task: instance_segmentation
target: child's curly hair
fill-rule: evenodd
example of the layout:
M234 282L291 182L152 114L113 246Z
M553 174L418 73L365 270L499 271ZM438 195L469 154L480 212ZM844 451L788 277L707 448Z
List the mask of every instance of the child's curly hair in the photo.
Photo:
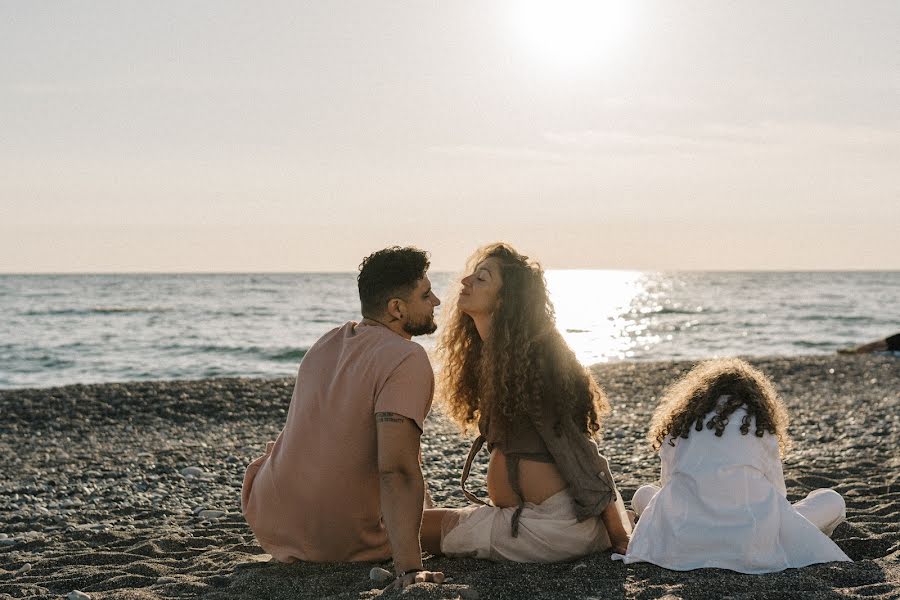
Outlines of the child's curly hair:
M754 433L758 438L768 433L778 436L780 450L782 457L790 448L791 442L787 432L788 414L771 381L766 375L743 360L732 358L701 362L683 377L668 388L653 416L648 436L654 450L658 450L667 437L673 447L675 438L687 438L692 427L697 431L703 431L705 416L715 410L715 414L704 424L709 429L715 429L715 436L721 436L728 423L728 418L737 408L744 407L748 413L742 419L740 430L745 436L750 430L752 422L755 426ZM719 404L721 396L729 397Z

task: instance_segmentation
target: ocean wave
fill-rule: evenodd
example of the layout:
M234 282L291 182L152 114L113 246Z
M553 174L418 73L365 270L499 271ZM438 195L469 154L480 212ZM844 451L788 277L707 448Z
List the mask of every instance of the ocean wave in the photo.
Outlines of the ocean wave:
M267 355L269 359L279 361L298 361L304 357L308 349L296 348L298 349L287 349Z
M159 313L171 310L163 307L147 307L107 306L99 306L88 308L68 308L36 310L32 309L18 313L22 316L81 316L115 314L144 313Z
M655 312L654 314L667 315L667 314L678 315L692 315L704 313L705 314L714 314L724 312L721 310L711 310L704 307L698 307L694 309L682 309L667 307L665 307L660 310Z
M36 356L28 356L19 360L19 370L14 365L11 370L15 371L26 372L35 365L42 369L62 369L72 367L76 365L75 360L47 354Z
M101 306L90 309L90 312L97 314L137 313L158 313L168 311L169 309L162 307L129 307L107 306Z
M818 342L802 340L796 340L791 345L795 347L804 348L832 348L835 346L834 342L828 341L822 341Z
M839 323L850 322L868 322L873 320L873 318L869 316L849 315L830 315L813 314L796 317L796 321L811 321L815 322L822 321L831 321Z
M710 314L715 314L727 312L725 309L710 309L706 307L700 306L693 308L681 308L669 307L654 306L642 308L634 307L626 314L632 316L663 315L687 315Z
M249 307L244 309L224 310L217 310L209 312L206 316L213 318L230 317L240 318L247 317L259 317L276 316L277 313L272 309L265 307Z
M309 348L295 347L279 347L245 346L234 346L210 344L196 346L179 344L173 344L165 347L164 349L183 355L200 354L248 356L259 359L283 362L288 361L298 361L304 357Z

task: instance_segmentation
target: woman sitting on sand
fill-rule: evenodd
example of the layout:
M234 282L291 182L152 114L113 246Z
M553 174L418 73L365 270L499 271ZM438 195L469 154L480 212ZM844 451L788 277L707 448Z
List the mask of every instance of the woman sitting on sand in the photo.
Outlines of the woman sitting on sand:
M551 562L565 560L612 547L622 552L627 545L629 526L606 459L600 455L592 436L600 429L600 417L609 407L606 397L557 332L542 269L506 244L495 244L479 250L470 260L470 268L443 334L441 345L443 398L448 414L464 428L477 422L480 435L472 446L462 477L463 493L478 505L462 509L426 509L422 529L423 550L436 554L525 562ZM464 488L472 460L486 441L491 455L486 480L491 504L484 503Z
M631 504L640 516L624 559L626 563L646 561L675 571L714 566L744 573L766 573L823 562L850 560L828 536L844 518L844 500L831 489L816 490L793 506L787 500L780 454L789 447L786 409L766 376L738 358L702 362L668 390L653 418L649 435L654 449L659 449L662 488L647 484L636 491Z

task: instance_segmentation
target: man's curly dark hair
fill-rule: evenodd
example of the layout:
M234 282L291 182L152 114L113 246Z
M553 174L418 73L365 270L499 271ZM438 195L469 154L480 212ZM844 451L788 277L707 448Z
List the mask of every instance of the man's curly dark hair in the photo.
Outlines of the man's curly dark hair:
M425 275L430 264L427 252L413 246L405 247L393 246L375 252L366 257L359 266L359 273L357 278L362 316L367 317L378 317L384 314L388 301L392 298L408 299L418 283Z

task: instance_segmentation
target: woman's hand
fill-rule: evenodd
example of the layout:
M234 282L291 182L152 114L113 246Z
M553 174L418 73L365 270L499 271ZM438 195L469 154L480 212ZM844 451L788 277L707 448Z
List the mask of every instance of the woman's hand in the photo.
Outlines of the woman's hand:
M623 538L611 539L612 545L611 551L622 555L626 554L628 545L630 541L630 536L626 536Z

